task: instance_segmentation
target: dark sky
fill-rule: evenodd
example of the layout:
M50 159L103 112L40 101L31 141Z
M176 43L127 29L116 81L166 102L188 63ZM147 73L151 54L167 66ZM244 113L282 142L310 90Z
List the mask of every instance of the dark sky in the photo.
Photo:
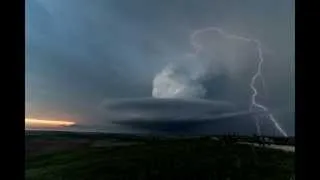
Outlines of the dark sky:
M264 51L265 60L263 70L265 82L265 90L257 83L262 96L257 99L277 113L273 114L291 135L294 131L294 2L289 0L285 1L273 0L245 0L241 1L209 0L68 0L31 0L26 2L26 116L34 118L73 120L80 123L103 122L109 119L101 115L101 104L109 100L148 97L152 96L154 78L170 63L184 60L187 54L195 52L190 43L190 35L196 30L213 26L222 28L226 32L260 40ZM206 43L206 48L221 49L221 54L236 55L236 61L228 61L229 55L219 59L224 62L221 68L217 64L213 65L219 73L207 76L201 81L201 85L206 91L204 98L210 100L220 100L232 102L242 108L249 107L251 92L249 88L250 79L256 68L257 56L254 47L240 42L231 43L233 48L214 39L212 34L205 34L201 42ZM198 55L196 59L207 59L202 61L210 61L212 56ZM213 40L215 44L209 44Z

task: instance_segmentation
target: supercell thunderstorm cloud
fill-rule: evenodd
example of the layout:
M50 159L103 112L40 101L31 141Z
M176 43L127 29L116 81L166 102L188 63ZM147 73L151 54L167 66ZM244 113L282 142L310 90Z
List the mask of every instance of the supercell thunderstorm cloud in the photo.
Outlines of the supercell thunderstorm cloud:
M213 38L212 39L213 44L205 48L211 52L200 51L206 49L200 47L202 46L195 42L195 37L198 33L197 31L191 35L190 40L195 52L193 54L192 52L181 55L181 59L169 63L161 72L157 74L153 80L152 96L156 98L205 98L206 94L206 88L203 84L206 79L214 77L227 72L225 71L227 68L231 69L230 59L226 58L227 54L220 53L220 54L214 52L219 51L219 48L214 48L219 46L219 38L225 38L219 34L217 39ZM209 36L215 35L213 30L214 34L209 34Z
M75 122L78 127L91 127L95 130L102 126L107 131L117 132L126 125L154 131L161 129L168 129L172 132L180 130L189 131L199 125L197 132L219 133L234 132L266 134L274 134L284 136L294 135L294 1L271 1L253 0L248 2L211 0L159 1L138 0L134 1L98 0L91 1L81 0L35 0L26 2L26 117L37 119L55 119ZM199 124L205 125L204 130Z
M201 80L205 75L206 71L201 63L194 60L190 61L192 62L186 60L182 62L181 66L175 64L171 64L167 66L154 78L153 83L152 96L156 98L201 98L205 97L206 90L204 86L202 85ZM194 63L191 66L190 63Z
M153 97L160 98L202 98L205 96L206 90L201 83L201 79L204 79L205 76L212 76L217 72L213 71L207 71L213 69L204 67L208 67L213 66L218 63L212 60L212 63L205 66L201 59L197 61L197 59L192 59L188 61L186 60L181 62L182 66L171 64L165 67L155 78L153 82L153 89L152 93ZM195 41L196 36L205 32L210 31L216 32L225 38L244 41L250 43L254 43L258 52L258 65L255 73L252 77L250 83L250 88L252 89L253 93L251 97L250 111L253 111L254 108L259 108L265 111L268 111L268 108L256 102L256 97L260 94L255 86L256 80L259 76L261 79L264 85L262 72L263 62L264 61L262 48L260 40L251 39L227 33L221 29L216 27L210 27L195 31L191 36L191 43L195 49L195 54L193 55L197 58L199 54L204 49L203 46ZM280 126L276 120L271 113L267 116L274 124L276 128L280 131L283 136L287 136L287 134ZM261 133L259 121L258 117L256 117L257 132L260 136ZM215 51L213 48L213 52Z

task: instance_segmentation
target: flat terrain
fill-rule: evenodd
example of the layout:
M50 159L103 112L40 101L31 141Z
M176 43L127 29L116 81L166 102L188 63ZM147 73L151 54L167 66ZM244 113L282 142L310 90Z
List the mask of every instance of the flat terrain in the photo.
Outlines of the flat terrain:
M26 132L26 166L25 173L26 179L50 179L85 180L108 179L169 179L182 180L191 179L197 180L206 179L237 180L241 179L246 180L282 180L290 179L294 174L294 152L259 147L248 144L232 143L221 140L217 138L203 138L199 137L187 138L153 138L149 136L110 135L106 134L49 132Z
M273 145L265 146L265 148L277 149L290 152L295 152L295 148L294 146L282 145L277 145L271 144ZM257 147L261 146L257 143L253 143L241 142L238 144L245 144L252 145L256 147Z

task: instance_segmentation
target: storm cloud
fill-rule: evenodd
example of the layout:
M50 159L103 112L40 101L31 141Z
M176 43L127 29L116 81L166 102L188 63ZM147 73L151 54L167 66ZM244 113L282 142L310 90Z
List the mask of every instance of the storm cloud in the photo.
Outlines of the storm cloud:
M111 118L112 124L125 128L130 128L136 131L145 132L173 134L179 133L196 135L203 134L213 134L237 132L241 134L252 134L256 132L254 117L260 116L264 116L269 112L259 111L254 113L247 110L240 109L230 102L220 101L212 101L208 100L191 98L187 99L171 98L131 98L122 100L106 101L101 105L105 112L105 116ZM272 125L265 124L263 127L265 135L274 133Z
M190 56L195 50L190 41L190 35L199 29L215 26L220 27L228 32L251 38L259 39L262 43L265 61L263 71L266 86L264 90L261 84L257 83L260 93L258 101L269 107L270 111L281 108L285 110L274 114L289 135L294 133L294 1L260 0L245 1L201 0L167 0L161 1L139 0L134 1L128 0L91 0L33 0L26 2L26 116L32 118L72 120L82 124L109 123L117 116L104 116L108 112L101 109L101 104L119 99L160 97L164 98L173 97L170 88L165 92L160 90L168 84L173 87L182 87L178 98L196 97L211 101L222 101L230 103L242 110L248 109L252 92L249 87L250 79L256 67L256 52L252 46L239 42L228 42L213 33L204 34L196 40L202 43L206 50L198 56ZM195 102L193 107L188 108L184 111L195 111L193 115L198 113L196 106L202 106ZM213 63L213 54L220 56L214 61L223 63Z
M132 98L128 99L119 100L111 101L107 101L102 104L102 106L107 113L117 114L113 119L120 119L124 120L131 119L147 119L151 121L154 119L186 119L194 118L202 116L212 116L223 113L232 112L236 110L236 107L232 103L228 102L216 101L212 101L201 99L177 99L165 98L161 99L155 98Z

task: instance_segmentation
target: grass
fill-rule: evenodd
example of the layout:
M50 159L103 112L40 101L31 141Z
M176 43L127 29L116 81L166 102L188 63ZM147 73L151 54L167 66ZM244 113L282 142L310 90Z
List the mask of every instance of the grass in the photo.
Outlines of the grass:
M95 148L88 146L72 150L60 151L52 153L33 155L26 154L26 168L25 175L26 179L34 180L41 179L48 180L52 179L56 180L63 179L71 180L75 179L80 180L119 179L151 179L155 180L159 179L181 179L185 180L192 179L221 179L266 180L270 179L275 180L289 179L294 172L294 153L285 152L271 149L252 147L248 145L234 144L225 145L218 141L196 138L198 139L180 139L147 141L143 144L139 144L122 147L105 147Z

